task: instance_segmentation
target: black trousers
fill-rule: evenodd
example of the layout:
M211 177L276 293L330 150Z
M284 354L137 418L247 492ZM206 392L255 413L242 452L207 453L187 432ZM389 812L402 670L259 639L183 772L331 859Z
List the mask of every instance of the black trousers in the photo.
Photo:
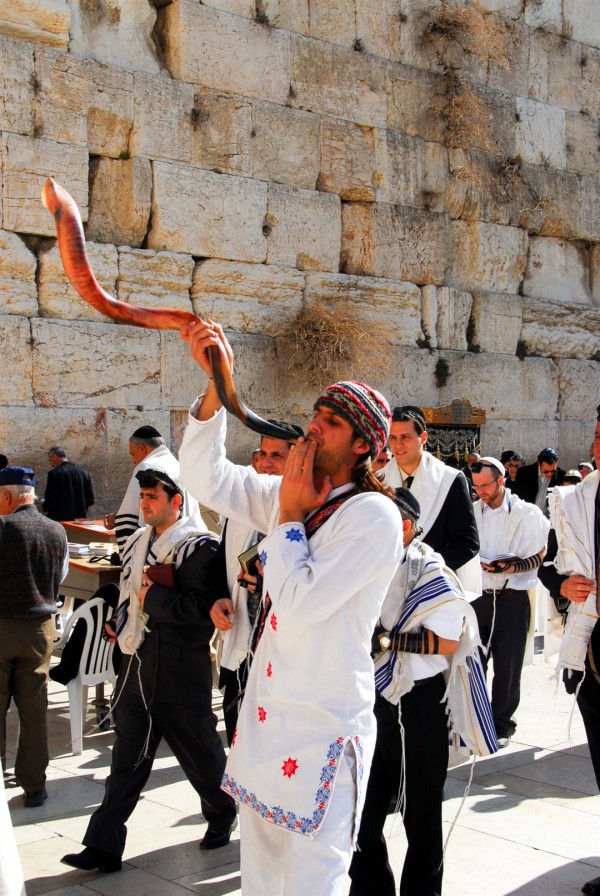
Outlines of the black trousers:
M591 670L587 667L584 679L577 697L577 701L584 723L592 762L598 786L600 790L600 685L595 678Z
M219 688L223 690L223 711L227 740L230 747L236 730L238 717L249 672L248 660L246 658L237 670L232 670L221 666L219 680Z
M494 595L484 594L471 603L477 617L482 644L489 645L489 651L487 656L480 650L483 669L486 676L489 657L493 658L494 675L491 688L491 703L497 736L502 737L512 736L517 728L512 718L518 707L520 700L520 685L531 614L531 609L527 590L518 590L505 594L497 594L495 598L496 607L494 620Z
M448 730L443 696L445 689L444 678L440 673L401 698L401 715L404 733L406 795L403 818L408 844L400 885L400 896L441 896L443 865L442 802L448 762ZM395 896L395 880L389 861L383 829L391 798L399 791L402 759L402 739L397 706L377 695L374 711L377 719L377 739L358 839L358 850L354 853L349 872L352 882L350 896Z
M235 803L220 787L225 764L225 751L217 731L217 720L211 709L168 702L154 702L150 709L150 718L139 689L135 660L129 674L125 679L128 664L126 660L122 674L123 684L113 712L116 729L116 736L112 754L110 774L106 780L103 802L90 819L82 844L120 857L124 851L127 829L125 824L135 807L150 774L157 748L164 737L188 779L200 797L202 812L206 820L217 828L229 826L235 817Z

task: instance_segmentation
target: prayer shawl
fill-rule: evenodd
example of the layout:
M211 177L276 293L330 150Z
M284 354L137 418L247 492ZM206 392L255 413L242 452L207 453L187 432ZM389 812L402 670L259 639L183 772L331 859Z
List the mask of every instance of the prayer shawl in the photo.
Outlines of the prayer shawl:
M153 528L149 526L139 530L129 537L124 548L119 601L117 609L117 637L121 651L126 654L134 655L144 639L145 627L149 617L141 609L139 597L144 567L150 565L169 563L174 565L176 569L205 541L214 538L212 534L200 531L195 518L182 517L150 545Z
M425 537L435 522L447 498L450 489L456 477L460 475L460 471L445 464L425 450L421 461L414 473L414 477L410 490L419 501L421 512L419 523L422 533L417 537L421 539ZM477 554L455 572L458 577L468 599L472 600L481 594L481 569L479 557ZM392 458L384 469L384 480L387 485L397 488L403 486L402 475L396 460Z
M450 737L456 741L461 740L476 756L485 756L498 751L494 722L478 651L480 641L475 613L466 600L459 582L453 572L445 566L442 557L425 544L413 540L406 550L405 558L394 579L386 600L398 604L397 620L390 632L396 634L419 630L427 625L428 614L449 602L454 603L463 620L463 628L457 652L448 656L449 668L444 674L447 686L445 696ZM375 658L375 682L377 690L389 702L398 705L402 696L412 690L414 683L400 654L394 650L380 652Z
M556 533L558 548L554 563L559 574L567 576L578 574L596 581L595 532L595 500L600 478L600 472L595 471L577 485L555 487L549 495L549 509L551 523ZM562 640L557 666L571 670L584 671L584 663L590 637L598 618L596 606L596 594L592 592L584 603L569 601L567 619Z
M235 620L233 628L221 633L222 645L221 666L234 672L245 659L249 650L252 632L247 607L248 590L240 586L237 576L241 571L238 556L257 542L260 534L253 528L235 519L228 519L225 534L225 554L228 585L235 613Z

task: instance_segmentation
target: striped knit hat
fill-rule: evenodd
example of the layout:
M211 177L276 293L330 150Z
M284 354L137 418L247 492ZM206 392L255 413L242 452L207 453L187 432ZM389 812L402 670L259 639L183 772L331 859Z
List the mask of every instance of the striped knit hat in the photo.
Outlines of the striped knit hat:
M349 422L358 434L369 443L371 458L375 457L387 443L390 429L391 411L386 398L379 392L364 383L353 381L342 381L328 387L315 403L314 408L325 406L331 409Z

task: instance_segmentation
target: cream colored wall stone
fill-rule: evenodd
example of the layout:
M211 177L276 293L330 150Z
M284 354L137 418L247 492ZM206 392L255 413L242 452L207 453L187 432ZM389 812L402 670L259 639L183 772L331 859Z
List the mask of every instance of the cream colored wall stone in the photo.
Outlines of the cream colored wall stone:
M553 419L556 412L558 400L558 369L551 359L528 358L523 361L503 355L446 352L441 353L449 365L449 376L446 385L440 389L440 403L445 404L457 397L467 398L475 405L486 409L488 417L511 419Z
M406 65L389 65L387 87L388 95L388 119L387 126L392 130L412 136L416 136L428 141L442 142L444 126L440 116L431 114L430 106L438 81L437 74Z
M165 331L160 334L162 404L166 408L182 408L187 410L196 399L199 393L204 391L206 387L206 378L202 370L190 356L189 345L180 338L178 333ZM225 322L217 318L221 324Z
M563 23L562 16L562 0L546 0L542 3L537 0L526 0L524 12L524 18L527 25L534 29L543 29L547 31L561 32Z
M375 57L331 44L292 35L291 40L290 82L291 88L290 102L294 106L322 114L348 119L359 124L386 127L386 64Z
M168 410L154 407L148 409L132 407L120 410L116 409L98 410L99 424L102 428L102 441L106 446L105 450L108 490L107 501L110 510L117 511L132 474L133 467L128 450L128 439L139 426L150 424L157 428L166 441L168 447L171 443L170 414Z
M546 31L538 28L530 32L529 39L528 84L528 94L531 98L544 102L548 102L549 90L549 65L550 61L549 44L550 40L555 41L556 37L550 38Z
M440 404L439 393L436 384L434 373L437 357L437 353L432 353L424 349L402 347L395 350L393 363L388 376L384 381L371 383L376 388L380 388L388 399L392 407L401 404L415 404L421 406L436 406Z
M309 21L309 0L261 0L261 10L267 21L263 22L263 27L272 27L296 31L304 34L308 33ZM258 21L255 1L247 0L204 0L203 5L229 13Z
M452 268L448 278L453 285L462 289L482 288L491 291L513 294L517 292L527 263L528 235L517 228L477 222L452 221L451 229L454 252Z
M4 365L2 389L0 391L0 405L7 406L31 405L33 401L32 390L32 362L31 329L29 318L7 315L0 316L0 326L2 333L3 356L11 362ZM5 443L7 449L10 442Z
M593 177L581 177L581 222L580 235L582 239L591 240L596 242L600 241L600 177L597 176Z
M529 85L529 44L530 30L523 20L522 15L514 17L507 34L506 43L508 54L508 64L502 64L503 60L497 61L493 57L489 59L487 79L488 86L514 96L528 97Z
M531 237L530 243L529 257L523 280L523 292L525 296L578 304L590 304L591 299L587 252L583 247L568 241L546 237Z
M600 245L596 244L590 248L590 274L592 298L595 305L600 306Z
M384 132L378 131L378 153L379 161L378 170L384 171L384 183L377 195L379 200L441 213L445 210L445 197L448 186L448 152L446 148L437 143L431 143L388 130Z
M341 274L324 274L317 272L309 272L306 276L305 296L307 305L322 305L333 311L337 305L350 306L360 321L374 324L386 330L387 341L393 345L415 346L417 339L421 338L421 299L419 287L399 280L353 276Z
M49 236L55 236L54 219L42 204L40 197L43 184L48 177L52 176L71 193L79 208L83 220L87 220L88 204L87 165L88 157L85 148L9 134L2 137L0 156L2 167L2 225L6 230Z
M77 144L87 148L91 154L117 157L128 149L129 134L133 123L133 77L131 73L50 50L37 50L36 55L35 70L38 86L35 96L36 126L40 136L59 142Z
M568 112L566 116L566 140L567 168L574 173L593 176L597 174L600 163L600 145L598 140L599 130L599 123L597 118L576 112Z
M488 415L486 423L482 430L482 455L489 455L499 457L502 451L509 449L521 454L530 463L534 462L541 448L548 446L554 446L559 447L559 433L564 425L554 420L547 420L525 419L521 420L507 419L500 420L492 418ZM561 467L567 462L561 451L560 463Z
M535 163L549 164L561 168L566 167L566 133L565 114L564 110L531 100L516 97L516 108L519 119L516 131L516 144L517 154L526 160Z
M590 359L597 354L600 341L600 309L586 309L558 303L528 300L523 301L523 325L521 337L526 343L530 354L547 355L555 357L569 357L579 359Z
M117 298L121 301L135 305L175 308L187 311L192 311L190 295L194 262L191 256L164 251L160 252L123 247L118 250L119 272L117 290Z
M355 0L310 0L310 27L309 36L313 39L352 48L357 36L355 17Z
M425 339L429 346L434 349L437 348L437 320L438 316L437 293L437 288L433 285L426 285L421 288L421 308L422 326Z
M139 405L154 408L161 406L159 333L153 331L112 324L100 324L84 322L61 322L41 319L32 321L33 351L33 385L35 402L45 407L60 406L74 407L78 406L124 408Z
M356 0L355 6L356 24L356 35L361 41L365 51L389 60L398 58L400 47L400 18L401 10L396 0L378 0L377 4L369 0Z
M66 49L69 39L70 20L71 16L67 0L11 0L2 4L0 11L0 33L19 39Z
M165 60L171 74L176 79L248 97L253 97L283 104L286 100L289 88L289 34L278 29L270 29L233 15L198 4L197 0L179 0L165 8L161 29L164 42Z
M314 269L336 272L339 268L341 234L341 213L339 196L283 186L271 185L269 189L267 223L269 227L267 263L296 267L301 270Z
M559 359L557 363L559 372L559 411L562 419L579 420L590 423L596 419L596 410L600 393L600 363L596 361L587 361L567 359Z
M0 56L2 63L0 70L0 131L27 134L32 133L34 122L34 110L32 100L32 83L34 71L34 57L32 44L0 37Z
M467 347L467 332L473 301L471 293L462 291L449 287L423 287L431 289L435 288L437 293L436 302L437 306L436 339L438 348L465 351Z
M203 319L210 318L218 321L229 330L240 332L274 335L292 321L302 308L305 275L293 268L261 264L246 264L210 259L197 263L194 270L191 294L194 312Z
M153 74L158 73L160 69L152 34L156 19L156 10L148 0L128 0L124 2L117 0L71 0L70 52L78 56L94 59L105 64L118 66L134 71L143 71Z
M360 203L347 203L342 205L342 269L347 273L396 278L421 285L434 283L442 286L451 259L451 237L448 219L444 216L382 203L371 205Z
M163 162L155 162L153 166L154 182L153 187L152 228L148 236L148 249L165 249L200 256L227 258L240 261L261 262L266 259L267 243L262 230L267 208L267 184L236 176L230 176Z
M522 164L522 184L513 191L511 207L511 223L522 227L534 234L572 239L581 236L581 182L578 176L570 172L539 166Z
M473 323L472 344L479 347L482 352L514 355L521 333L523 317L523 299L517 295L500 294L478 290L474 290L473 296L472 319Z
M564 28L574 41L578 41L587 45L600 48L600 22L598 16L598 7L595 0L577 0L577 3L565 3L563 6Z
M594 425L592 421L596 419L595 413L587 422L567 421L560 421L558 428L558 440L557 449L559 453L559 464L565 469L575 468L581 461L590 461L590 447L594 438Z
M0 231L0 315L10 314L26 316L35 316L38 311L36 280L37 261L35 256L18 236L8 231Z
M218 172L243 174L250 175L252 171L252 106L250 102L239 97L226 95L207 89L197 89L194 101L195 110L192 134L192 158L195 163Z
M111 242L117 245L127 244L138 248L145 239L150 217L152 190L152 166L148 160L140 158L121 160L103 158L91 160L90 169L90 181L89 214L87 232L89 239L101 242Z
M336 193L344 200L357 201L363 200L368 201L375 199L375 190L378 180L375 146L375 133L372 128L356 125L351 122L323 117L321 121L321 166L318 181L318 189Z
M131 151L133 155L151 159L167 159L185 162L190 162L192 154L192 111L195 107L193 86L164 76L149 77L144 74L136 73L134 79L134 94L135 116L134 126L131 138Z
M579 111L582 106L586 107L589 99L588 80L588 74L585 70L586 66L581 66L582 52L581 45L569 40L564 40L557 35L546 36L546 45L548 56L548 102L566 110Z
M314 189L319 173L319 143L320 121L318 116L299 110L263 103L255 102L252 108L252 133L251 148L253 177L267 181Z
M40 316L55 319L106 322L107 318L80 297L70 284L65 274L57 245L42 247L39 253L39 296ZM105 245L88 242L87 247L88 257L98 283L111 295L116 295L117 268L118 262L117 250L111 245Z

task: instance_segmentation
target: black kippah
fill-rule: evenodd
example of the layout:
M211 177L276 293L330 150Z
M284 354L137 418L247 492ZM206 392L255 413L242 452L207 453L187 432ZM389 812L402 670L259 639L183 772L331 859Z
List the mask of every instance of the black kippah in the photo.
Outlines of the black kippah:
M132 438L143 439L161 438L161 434L157 429L149 425L145 425L140 427L132 434Z
M399 509L411 517L416 521L419 519L421 510L419 502L412 492L405 488L401 487L395 489L395 497L393 498L394 502Z

